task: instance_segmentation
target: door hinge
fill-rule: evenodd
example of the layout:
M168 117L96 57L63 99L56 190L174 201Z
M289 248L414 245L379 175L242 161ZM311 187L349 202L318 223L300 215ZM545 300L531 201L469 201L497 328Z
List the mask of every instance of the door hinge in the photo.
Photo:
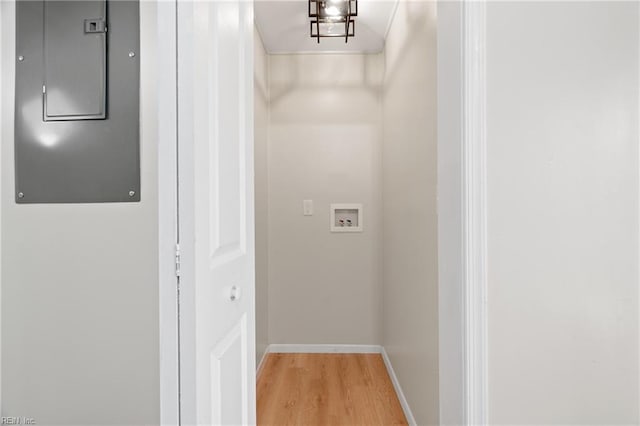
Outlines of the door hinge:
M177 277L180 277L181 272L180 267L181 269L181 258L180 245L176 243L175 248L175 272Z

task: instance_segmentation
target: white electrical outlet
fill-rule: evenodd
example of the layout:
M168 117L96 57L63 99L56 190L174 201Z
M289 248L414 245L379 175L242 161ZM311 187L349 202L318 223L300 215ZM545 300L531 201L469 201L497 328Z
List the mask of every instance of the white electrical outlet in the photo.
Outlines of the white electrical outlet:
M306 216L312 216L313 214L313 201L311 200L303 200L303 215Z

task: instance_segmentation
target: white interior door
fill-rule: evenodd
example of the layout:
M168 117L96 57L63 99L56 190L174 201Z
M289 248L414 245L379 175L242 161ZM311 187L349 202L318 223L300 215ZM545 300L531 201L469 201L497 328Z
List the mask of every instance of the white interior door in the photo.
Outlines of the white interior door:
M255 424L254 227L253 174L253 2L235 0L231 1L178 2L178 111L180 244L182 260L180 303L181 355L181 424L204 424L227 425Z

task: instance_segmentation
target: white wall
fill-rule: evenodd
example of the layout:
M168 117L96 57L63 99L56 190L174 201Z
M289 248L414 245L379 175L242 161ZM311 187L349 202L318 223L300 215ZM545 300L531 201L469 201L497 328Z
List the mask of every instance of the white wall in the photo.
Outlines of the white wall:
M265 51L262 41L258 32L254 28L254 71L255 75L254 94L254 135L255 217L256 293L255 297L256 315L256 362L260 362L269 343L268 336L268 190L268 122L269 118L268 77L268 64L269 58Z
M156 109L156 28L154 3L141 2L142 35L141 156L142 199L141 203L34 205L16 205L14 201L13 95L14 61L5 59L14 57L14 2L0 2L2 41L2 165L2 416L33 416L38 424L129 425L158 424L160 419L159 395L158 260Z
M638 415L638 112L638 39L639 11L637 2L491 2L487 12L488 186L489 332L489 418L491 424L639 424Z
M438 92L437 96L438 180L438 266L439 282L438 286L439 336L439 381L440 425L462 425L465 421L465 386L464 382L465 360L464 269L463 230L464 226L463 211L464 207L462 141L463 134L462 105L462 47L463 3L446 0L437 0L437 42Z
M438 385L438 264L437 241L437 176L436 19L436 2L409 2L401 1L399 5L387 38L385 50L385 71L383 105L383 236L383 343L418 424L438 424L439 414Z
M379 183L380 179L381 107L380 99L382 55L271 55L269 62L270 97L269 171L268 178L269 208L269 343L313 343L380 344L380 203ZM346 202L362 203L364 207L364 233L329 233L329 204ZM314 200L314 216L303 216L302 203L304 199Z

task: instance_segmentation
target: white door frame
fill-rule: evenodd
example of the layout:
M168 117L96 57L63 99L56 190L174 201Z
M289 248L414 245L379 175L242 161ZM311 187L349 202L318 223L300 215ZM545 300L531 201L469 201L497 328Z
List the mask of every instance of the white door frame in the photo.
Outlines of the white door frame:
M160 425L178 425L180 421L179 396L180 392L179 375L178 287L177 257L178 226L177 202L178 198L177 153L177 30L177 0L175 1L157 1L157 9L158 65L158 105L158 225L159 286L160 372Z
M474 425L488 424L487 387L488 380L487 335L487 171L486 159L487 153L486 128L486 2L482 1L465 1L464 14L464 67L465 77L463 82L464 122L463 130L464 174L464 202L465 222L464 227L465 261L464 265L465 277L465 308L466 402L467 424Z
M485 30L486 0L438 1L438 193L439 306L440 422L444 425L488 425L487 376L487 265L486 118Z
M485 88L485 16L486 4L484 0L438 0L438 132L439 230L440 382L440 417L442 425L483 425L488 423L487 378L487 266ZM177 221L177 93L178 77L176 71L178 56L176 51L178 27L188 28L188 22L179 22L176 2L158 2L158 28L159 46L165 47L158 53L161 72L159 84L159 202L160 310L161 424L177 425L179 421L178 333L177 318L178 314L175 266ZM183 253L183 262L189 262L189 253ZM189 193L190 189L181 186L180 190ZM183 424L189 424L189 419L183 419Z

